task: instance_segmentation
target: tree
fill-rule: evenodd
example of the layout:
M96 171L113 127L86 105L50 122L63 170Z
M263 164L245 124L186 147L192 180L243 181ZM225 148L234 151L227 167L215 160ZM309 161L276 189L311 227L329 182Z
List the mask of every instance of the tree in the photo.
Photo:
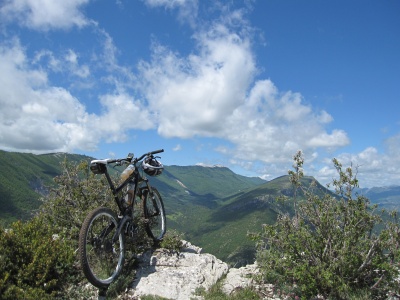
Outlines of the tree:
M336 158L332 161L340 178L333 181L334 193L327 190L322 196L314 191L316 185L304 186L301 180L303 176L303 155L299 151L294 157L294 171L289 171L290 179L295 189L294 215L280 213L275 224L263 226L262 232L253 236L257 243L257 260L263 275L263 279L280 287L284 287L288 292L306 299L320 295L325 298L346 299L350 295L367 294L371 297L379 297L392 293L399 293L399 287L395 280L399 275L400 239L400 229L396 213L377 212L377 206L371 206L369 200L361 195L354 195L354 190L358 185L357 173L352 166L344 169Z
M62 162L62 174L54 178L57 185L50 189L50 193L46 197L42 199L41 214L53 227L56 232L77 242L81 226L86 215L93 209L100 206L112 207L115 203L107 184L104 176L96 175L90 172L87 161L82 160L80 163L74 163L66 160Z
M62 164L62 174L54 179L57 184L44 199L38 214L33 218L26 222L19 221L12 224L10 230L5 230L0 227L0 293L2 299L53 299L61 294L65 296L67 284L73 284L82 279L82 275L77 266L75 251L77 247L79 231L83 220L93 207L113 205L114 201L109 201L111 195L105 190L104 178L89 173L88 163L84 160L77 164L64 160Z
M69 240L62 240L53 235L53 228L40 217L37 216L32 219L24 223L20 221L13 223L10 229L6 230L0 228L0 291L1 299L54 299L65 286L68 279L76 273L73 263L74 261L74 251Z

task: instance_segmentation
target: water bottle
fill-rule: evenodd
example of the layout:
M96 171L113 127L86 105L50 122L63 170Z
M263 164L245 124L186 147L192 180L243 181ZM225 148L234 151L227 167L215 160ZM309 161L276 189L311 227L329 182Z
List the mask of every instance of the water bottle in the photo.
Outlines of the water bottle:
M135 187L135 183L134 181L130 181L127 186L127 192L124 199L124 203L125 207L127 207L132 204L134 192Z
M121 180L124 181L134 172L135 168L136 167L132 164L131 164L122 172L121 176Z

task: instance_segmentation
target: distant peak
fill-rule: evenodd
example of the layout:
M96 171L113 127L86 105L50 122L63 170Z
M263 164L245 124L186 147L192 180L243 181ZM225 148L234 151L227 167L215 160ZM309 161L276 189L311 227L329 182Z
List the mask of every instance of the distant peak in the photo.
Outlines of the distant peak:
M211 168L223 168L226 167L220 164L211 165L203 163L197 163L196 166L206 167Z

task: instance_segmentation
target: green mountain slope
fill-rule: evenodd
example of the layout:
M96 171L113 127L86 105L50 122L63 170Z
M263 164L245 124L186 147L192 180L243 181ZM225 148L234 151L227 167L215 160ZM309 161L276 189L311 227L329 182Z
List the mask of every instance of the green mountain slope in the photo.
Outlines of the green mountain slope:
M46 192L46 187L54 184L53 178L61 173L60 162L66 158L70 161L79 161L83 159L88 159L86 156L60 153L52 154L38 155L0 151L0 160L1 164L0 179L0 223L6 224L19 219L26 219L30 217L33 211L39 208L40 204L39 197Z
M231 264L243 264L253 260L255 252L254 243L247 238L247 232L259 232L263 224L275 222L277 214L281 212L291 212L290 198L294 195L288 176L283 176L267 182L259 178L252 178L241 176L224 167L180 166L166 166L162 176L148 178L151 182L161 193L166 209L168 230L175 229L184 234L184 238ZM39 199L46 191L46 187L54 184L53 178L61 172L60 163L65 159L76 162L93 159L86 156L70 154L53 154L39 155L5 152L0 150L0 160L2 165L0 173L0 224L7 224L18 219L27 219L40 205ZM400 196L400 191L392 188L388 190L376 189L374 195L380 195L386 199ZM305 185L310 184L314 179L310 177L303 178ZM322 193L328 191L322 186L317 183L317 189ZM281 196L288 196L289 200L285 202L276 200Z
M247 234L251 232L260 232L263 224L271 224L276 221L277 213L292 213L292 203L293 190L288 176L283 176L228 197L220 199L217 207L212 210L204 220L205 226L200 226L189 233L189 240L203 247L205 251L212 253L229 263L242 265L253 261L255 257L255 247L254 242L248 239ZM314 179L310 177L303 178L305 186L309 186ZM317 187L320 192L328 192L325 188L318 184ZM286 202L277 200L283 196L289 196Z
M356 193L363 195L369 199L373 204L378 204L382 208L389 210L395 210L400 212L400 186L390 186L386 187L377 187L360 189L356 190Z
M241 190L261 184L265 182L264 180L255 177L253 178L241 176L236 174L226 167L214 167L192 166L169 166L164 173L164 176L170 180L175 181L182 187L196 195L208 195L210 199L214 199L228 196L238 192Z
M73 162L88 161L94 159L87 156L61 153L38 155L23 153L16 153L0 151L1 170L0 175L0 219L4 224L15 220L29 218L34 210L40 206L39 197L47 192L45 188L54 184L53 178L61 173L61 162L66 159ZM175 166L167 166L162 176L151 179L163 194L169 195L173 200L171 204L171 212L187 200L190 204L198 204L205 207L214 206L215 200L233 193L239 190L255 186L266 181L259 178L250 178L238 175L227 168L219 167L212 168L196 166L179 167Z

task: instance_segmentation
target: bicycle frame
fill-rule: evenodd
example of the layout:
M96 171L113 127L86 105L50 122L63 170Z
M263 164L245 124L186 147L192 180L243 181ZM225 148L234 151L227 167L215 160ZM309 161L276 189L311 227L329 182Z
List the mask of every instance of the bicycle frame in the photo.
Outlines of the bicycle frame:
M143 182L147 182L146 183L147 188L151 189L151 188L148 183L148 179L145 177L140 176L139 172L135 165L135 170L132 175L131 175L123 182L119 185L120 186L115 187L109 174L107 168L105 171L105 175L110 188L113 194L115 202L116 202L121 213L123 213L127 210L123 206L123 197L119 198L118 195L129 182L134 181L135 181L136 185L135 183L134 193L133 197L136 197L139 184Z
M126 180L116 187L115 186L108 171L106 166L104 174L105 175L108 183L120 212L122 215L122 220L118 223L118 227L113 237L112 241L115 242L127 222L131 221L132 217L134 201L126 208L123 205L123 197L118 197L119 193L127 186L129 182L134 181L135 183L133 197L134 200L138 194L138 190L146 188L152 196L152 190L151 185L148 184L148 178L144 176L142 177L138 169L137 164L145 155L137 159L134 159L133 163L135 167L134 171ZM146 186L139 187L144 182ZM114 225L110 224L111 230Z

